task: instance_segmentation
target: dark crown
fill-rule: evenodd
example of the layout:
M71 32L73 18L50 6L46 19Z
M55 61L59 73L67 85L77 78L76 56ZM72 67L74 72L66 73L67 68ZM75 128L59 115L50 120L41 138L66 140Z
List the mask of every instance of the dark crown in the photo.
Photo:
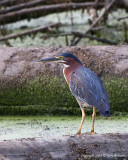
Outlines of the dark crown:
M63 53L58 56L60 56L73 58L74 59L81 64L83 63L75 56L71 53Z

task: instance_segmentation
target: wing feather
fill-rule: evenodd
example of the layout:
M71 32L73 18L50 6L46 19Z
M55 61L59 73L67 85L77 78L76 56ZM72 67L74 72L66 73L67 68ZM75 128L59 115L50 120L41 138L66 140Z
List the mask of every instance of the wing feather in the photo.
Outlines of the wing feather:
M79 100L92 106L95 106L99 111L103 113L110 110L108 99L106 92L102 84L102 83L96 74L90 70L84 67L81 67L77 69L71 74L70 82L69 80L69 86L72 93L75 98Z

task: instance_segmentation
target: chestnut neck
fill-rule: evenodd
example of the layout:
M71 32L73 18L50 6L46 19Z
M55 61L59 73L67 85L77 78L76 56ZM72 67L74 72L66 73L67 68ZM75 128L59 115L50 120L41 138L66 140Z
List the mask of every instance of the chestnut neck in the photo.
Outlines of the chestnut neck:
M69 63L69 67L64 67L63 72L65 78L68 84L69 84L70 77L73 71L74 71L78 68L82 66L83 65L78 62L76 61L70 65Z

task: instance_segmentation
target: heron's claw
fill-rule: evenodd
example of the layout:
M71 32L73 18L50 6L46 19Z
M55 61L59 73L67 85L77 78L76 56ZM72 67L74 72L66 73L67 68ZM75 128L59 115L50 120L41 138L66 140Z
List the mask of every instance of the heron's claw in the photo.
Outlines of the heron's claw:
M95 132L90 132L91 135L95 135L97 133Z
M95 135L97 133L95 132L87 132L83 133L83 135Z
M74 135L81 135L81 132L78 132Z

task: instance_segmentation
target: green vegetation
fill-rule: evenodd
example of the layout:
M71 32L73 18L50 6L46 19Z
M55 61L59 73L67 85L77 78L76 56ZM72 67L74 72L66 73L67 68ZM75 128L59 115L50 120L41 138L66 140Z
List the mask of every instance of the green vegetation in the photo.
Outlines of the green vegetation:
M59 115L66 115L64 114L76 115L81 114L81 112L77 103L75 99L71 94L69 90L68 86L63 78L55 76L56 77L44 77L40 78L40 77L30 80L26 80L19 85L17 81L17 85L7 85L7 83L3 89L1 86L0 95L0 114L3 115L42 115L46 114ZM128 79L116 77L110 77L106 76L102 78L103 82L108 94L111 107L111 114L127 114L128 110ZM92 109L86 109L86 113L88 114L92 113Z
M128 114L128 80L127 78L119 77L121 78L117 77L104 77L103 79L103 83L105 87L108 94L109 99L111 107L111 113L118 114ZM118 113L121 112L123 113Z

